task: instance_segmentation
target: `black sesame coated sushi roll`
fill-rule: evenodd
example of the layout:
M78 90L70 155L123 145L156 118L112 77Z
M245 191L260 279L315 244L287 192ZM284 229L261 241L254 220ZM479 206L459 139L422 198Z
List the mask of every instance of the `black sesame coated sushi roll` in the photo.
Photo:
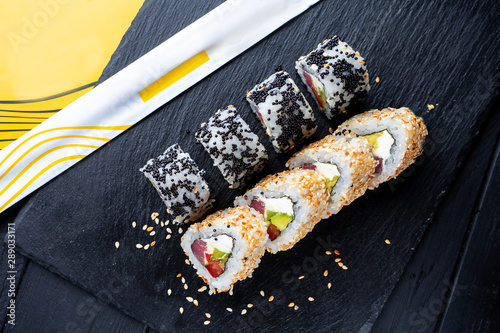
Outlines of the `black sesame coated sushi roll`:
M422 118L418 117L409 109L404 107L398 109L392 108L388 108L380 110L371 110L355 116L341 124L336 131L336 134L342 135L350 135L355 134L365 137L372 146L372 152L376 160L379 162L369 185L370 189L376 188L379 184L397 176L411 164L423 151L423 142L428 133L427 129Z
M336 114L344 111L352 103L364 97L370 91L369 78L363 57L358 52L353 50L347 43L341 41L337 35L331 39L327 39L314 50L307 55L300 57L296 64L296 68L303 81L307 86L309 91L313 94L320 108L325 112L326 116L330 119Z
M229 106L227 109L217 111L215 115L210 118L208 122L202 124L200 129L196 132L195 136L209 154L214 162L214 165L218 167L226 181L230 184L229 188L238 188L244 185L247 180L256 172L260 172L268 159L267 153L264 147L259 141L257 135L253 133L248 125L241 117L234 106Z
M275 149L279 153L283 153L299 145L313 134L314 134L317 128L312 110L305 98L291 78L289 74L283 71L279 71L266 80L247 92L247 99L254 111L261 121Z
M204 170L200 171L195 163L188 154L183 152L178 144L175 144L170 147L161 155L156 158L149 160L145 166L139 170L151 181L167 207L167 212L174 217L174 222L179 223L188 222L202 216L207 210L211 208L214 200L210 199L210 192L209 187L203 177Z
M259 264L264 252L264 245L267 239L266 230L262 222L262 215L245 207L237 207L220 211L207 217L203 222L193 224L182 237L181 246L200 277L209 285L210 293L227 291L232 289L234 283L251 276L254 270Z
M329 135L322 139L311 144L297 153L287 162L287 166L291 169L296 168L302 168L314 170L320 173L324 176L326 186L330 196L324 218L328 217L339 212L343 206L348 205L357 198L365 193L378 163L374 158L372 152L371 147L367 139L353 135L349 137Z
M284 171L274 175L269 175L262 180L252 189L248 191L242 196L236 198L234 204L241 206L250 206L253 210L262 213L269 238L266 243L266 249L273 253L290 249L308 233L322 219L329 197L323 176L316 171L303 169L295 169L290 171Z

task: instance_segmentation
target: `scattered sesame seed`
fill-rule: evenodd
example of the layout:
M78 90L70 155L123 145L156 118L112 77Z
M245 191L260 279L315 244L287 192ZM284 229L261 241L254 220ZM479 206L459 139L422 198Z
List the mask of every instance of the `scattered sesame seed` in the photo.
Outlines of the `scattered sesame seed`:
M337 262L337 263L341 261L341 258L337 258L336 257L335 262Z
M254 306L252 305L254 304L251 303L247 304L248 309L249 308L252 308Z
M188 289L188 285L186 284L184 284L184 289L187 290Z
M328 276L328 270L325 270L323 274L325 277Z
M155 212L154 211L151 215L151 220L155 220L159 215L159 213Z
M153 227L149 227L145 230L148 232L151 232L153 229Z
M149 236L153 236L157 233L155 231L151 231L153 232L150 232Z
M270 302L274 300L274 296L270 296L268 300Z
M169 228L168 228L165 230L169 233L172 233L172 230Z
M190 265L190 263L189 259L185 259L185 263L188 265Z
M165 221L165 225L168 225L170 222L170 220L166 220L168 221Z
M136 227L136 223L134 220L132 223L132 227L135 228Z
M144 250L147 250L150 246L151 245L147 244L144 246Z
M158 223L160 222L158 218L156 218L155 221L156 224L160 224Z
M140 248L138 249L143 248L143 245L141 244L136 244L136 248Z
M183 307L180 307L179 310L180 314L183 314L184 310Z
M142 227L142 230L147 230L145 229L149 226L145 225Z
M233 296L233 291L232 287L229 291L229 295L232 296Z
M342 262L338 262L338 264L341 268L344 264Z
M209 325L210 323L210 321L206 320L208 321L204 321L204 325Z
M156 243L156 241L153 241L150 245L152 248Z
M177 278L182 276L181 273L178 273L176 276Z
M390 240L388 239L386 239L385 242L387 244L391 244Z
M115 243L115 247L118 249L120 245L120 244L117 240Z
M299 309L299 306L297 305L295 305L294 308L295 311Z
M161 227L164 227L165 225L163 221L160 222Z
M341 267L345 270L349 269L348 268L348 267L344 265L344 266Z
M301 276L299 276L298 279L300 280L304 278L306 276L303 275Z
M203 292L208 289L207 288L206 286L202 286L202 287L198 289L198 292Z
M430 112L432 110L436 107L434 105L430 104L428 104L427 107Z
M329 282L327 286L329 290L330 289L331 289L332 284Z
M179 233L182 233L183 231L184 230L180 227L178 230Z
M211 318L211 317L210 313L205 313L205 315L207 318Z
M375 80L377 84L378 83L380 82L380 78L378 77L377 76Z
M181 277L181 282L184 283L186 282L184 277Z
M334 252L336 255L340 255L340 254L339 250L335 249L337 250L334 250Z
M186 300L189 302L193 302L194 299L193 298L188 296L187 298L186 296Z
M241 312L242 315L245 315L247 312L246 308L245 310L244 308Z
M232 308L227 308L225 309L229 312L233 312Z
M193 304L196 306L200 305L199 304L197 300L195 300L197 299L193 300Z
M263 298L265 295L264 291L262 290L261 289L260 294Z
M308 300L312 302L313 300L314 302L314 298L313 297L309 297Z
M325 252L327 255L331 255L333 253L331 251L327 251Z
M172 292L172 290L170 289L168 289L167 292L168 295L170 296Z
M166 237L166 239L170 239L171 237L171 235L169 233Z
M295 304L292 302L288 304L288 307L294 307Z

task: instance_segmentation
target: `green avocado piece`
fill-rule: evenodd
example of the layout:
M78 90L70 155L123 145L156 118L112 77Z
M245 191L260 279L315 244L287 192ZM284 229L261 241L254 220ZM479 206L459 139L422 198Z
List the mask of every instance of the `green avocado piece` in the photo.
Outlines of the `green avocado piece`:
M271 224L275 225L278 229L278 230L283 231L293 219L293 216L283 213L277 213L271 217L270 220Z
M228 259L230 255L230 253L224 252L221 251L216 248L215 248L211 258L210 257L210 261L219 260L221 260L224 265Z
M333 179L326 178L326 187L328 192L331 193L338 180L339 176L334 176Z
M377 149L378 147L378 140L382 135L384 131L379 131L381 132L376 132L371 134L365 135L364 136L368 141L373 148L373 149Z
M268 210L267 210L266 213L266 221L269 221L271 218L272 217L276 215L277 214L279 213L275 212L272 211Z

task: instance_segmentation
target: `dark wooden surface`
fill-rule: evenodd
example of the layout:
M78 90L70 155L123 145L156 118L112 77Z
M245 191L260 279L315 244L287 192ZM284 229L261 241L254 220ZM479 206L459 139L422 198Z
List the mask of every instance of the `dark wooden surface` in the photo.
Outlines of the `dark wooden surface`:
M8 332L143 332L149 328L117 310L116 306L151 325L173 331L224 330L228 325L239 331L258 330L366 332L499 331L499 266L496 258L499 249L498 170L499 131L498 86L498 25L499 5L495 2L446 1L439 3L396 1L383 4L360 1L344 3L325 0L193 88L19 205L0 215L3 234L9 221L17 220L19 248L35 260L18 259L17 327L5 326ZM253 279L238 285L234 296L200 297L200 307L195 309L182 299L189 294L180 289L172 300L165 297L166 288L176 285L174 276L181 268L190 285L202 286L189 267L182 265L184 257L168 258L179 251L177 243L164 243L143 258L129 245L140 237L127 229L132 218L146 220L151 211L163 209L160 200L136 170L146 160L177 140L211 176L218 198L217 209L228 206L236 191L226 192L217 172L190 133L217 108L234 103L254 130L262 136L263 132L242 99L243 92L270 74L278 64L292 72L294 59L310 50L319 39L338 33L366 57L373 87L368 99L353 112L364 108L407 105L424 118L431 131L423 158L398 180L364 196L331 220L323 222L293 250L274 256L266 256ZM147 1L103 74L103 80L215 6L222 1L209 1L198 4ZM318 261L315 268L304 269L322 240L330 237L350 269L344 272L329 261ZM111 299L101 290L108 290L113 264L140 269L129 281L131 285L117 291ZM294 263L308 275L297 290L288 290L296 284L279 282ZM285 290L272 308L256 296L259 290ZM249 302L256 304L245 317L223 310L229 305L239 312ZM325 135L331 125L317 112L320 128L315 138ZM275 157L265 173L283 169L284 159ZM212 324L207 328L202 325L204 312L213 313ZM125 248L111 254L115 238L120 240ZM300 304L300 310L294 313L286 306L291 300ZM318 21L326 12L335 14L327 21ZM426 103L439 104L435 109L426 113ZM176 310L181 304L187 310L182 318ZM329 269L331 280L322 277L323 269ZM110 300L114 307L102 302L93 295ZM333 281L334 287L327 293L326 282ZM303 300L310 296L317 298L313 304ZM379 85L372 81L377 75L382 79ZM7 300L3 283L2 304ZM193 105L204 106L193 113ZM51 272L58 272L73 284ZM166 263L157 264L159 255ZM392 239L389 247L383 239Z

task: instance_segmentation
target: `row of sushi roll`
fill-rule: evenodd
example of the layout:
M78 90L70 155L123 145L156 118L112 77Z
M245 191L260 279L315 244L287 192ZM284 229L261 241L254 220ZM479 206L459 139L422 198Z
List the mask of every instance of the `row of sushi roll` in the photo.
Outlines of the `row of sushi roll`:
M341 124L333 133L295 153L286 164L289 170L265 177L252 188L234 200L234 207L220 211L189 227L181 241L181 246L199 275L209 286L211 293L231 290L235 282L250 277L266 251L273 253L290 249L322 220L328 218L365 193L366 189L373 189L383 182L395 177L411 164L422 152L422 146L427 130L423 121L407 108L374 110L353 117ZM337 36L322 43L308 55L300 58L296 64L298 72L328 118L345 111L348 104L363 97L370 89L364 59ZM282 153L300 145L316 131L315 119L311 108L287 72L279 71L247 93L247 100L264 127L276 151ZM261 171L269 157L264 147L232 105L214 114L196 133L195 137L211 157L232 189L241 187L257 172ZM177 144L155 159L151 159L142 170L155 187L178 223L197 221L213 205L208 186L196 164Z

